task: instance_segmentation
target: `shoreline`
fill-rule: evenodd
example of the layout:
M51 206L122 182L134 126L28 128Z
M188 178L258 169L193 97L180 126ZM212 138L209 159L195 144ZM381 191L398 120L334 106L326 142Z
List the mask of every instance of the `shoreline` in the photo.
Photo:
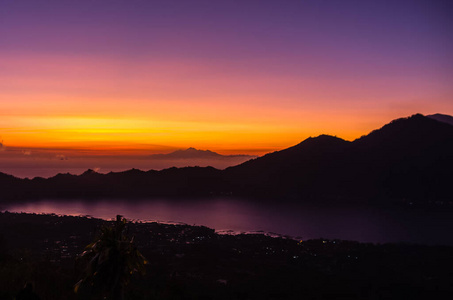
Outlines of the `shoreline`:
M134 243L149 262L144 277L134 276L126 289L126 299L274 299L325 298L374 299L381 297L388 299L410 298L414 299L445 298L453 292L451 273L453 266L453 247L404 244L375 244L341 240L316 239L300 241L256 234L222 235L207 227L136 222L128 224L128 235L134 237ZM112 223L97 218L17 213L0 213L0 299L12 299L26 281L34 281L38 295L46 300L69 299L82 299L73 293L73 286L80 278L83 267L78 264L77 257L96 237L101 226Z

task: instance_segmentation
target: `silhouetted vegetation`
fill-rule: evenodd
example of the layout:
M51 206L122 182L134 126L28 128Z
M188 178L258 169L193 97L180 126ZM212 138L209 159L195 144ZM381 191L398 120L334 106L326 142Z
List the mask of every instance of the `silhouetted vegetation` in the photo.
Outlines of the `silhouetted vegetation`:
M319 239L315 240L299 241L283 238L273 238L263 235L218 235L211 229L204 227L150 223L128 223L129 236L134 236L134 243L148 261L145 275L132 274L128 285L124 287L124 299L379 299L448 299L453 291L453 247L396 244L367 244L349 241ZM115 228L115 221L109 222L91 218L44 215L0 213L1 234L8 245L2 242L3 254L0 263L0 299L13 299L27 282L34 282L36 294L42 299L89 299L86 294L74 293L74 285L85 273L85 264L75 264L78 256L87 244L104 239L99 233L102 228Z
M129 283L131 275L137 272L143 275L145 271L146 260L134 244L132 239L129 238L126 233L126 228L127 220L118 215L116 222L111 226L104 225L100 230L100 235L97 240L87 246L84 252L79 256L79 260L85 265L85 276L76 284L74 289L76 293L84 294L101 299L106 299L121 300L124 296L123 292L125 286Z

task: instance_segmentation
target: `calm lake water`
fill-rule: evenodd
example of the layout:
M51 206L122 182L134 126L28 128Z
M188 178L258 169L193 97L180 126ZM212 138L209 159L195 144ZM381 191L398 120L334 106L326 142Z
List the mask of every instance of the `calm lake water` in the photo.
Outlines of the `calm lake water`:
M156 221L168 223L185 223L191 225L202 225L213 228L222 233L261 232L280 235L285 235L306 240L316 238L339 239L378 243L393 242L403 242L423 244L453 245L453 211L428 211L420 209L390 207L386 208L354 207L319 207L307 205L258 203L244 200L226 198L218 199L181 201L172 199L132 201L128 200L82 201L43 201L15 204L6 204L1 207L2 211L36 213L52 213L64 215L88 215L99 218L111 219L120 214L129 219L147 221Z

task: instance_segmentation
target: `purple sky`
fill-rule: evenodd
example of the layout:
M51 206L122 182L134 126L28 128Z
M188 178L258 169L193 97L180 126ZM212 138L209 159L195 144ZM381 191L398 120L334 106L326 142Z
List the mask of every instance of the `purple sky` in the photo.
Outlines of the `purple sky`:
M395 119L416 113L431 114L436 113L453 114L453 1L421 0L366 1L362 0L252 1L48 0L0 0L0 142L4 141L0 154L0 162L10 148L31 158L43 148L54 157L63 154L54 149L65 149L65 156L71 159L71 149L87 149L99 156L138 151L140 155L192 147L212 150L224 154L239 153L259 155L294 145L308 137L326 133L352 140Z

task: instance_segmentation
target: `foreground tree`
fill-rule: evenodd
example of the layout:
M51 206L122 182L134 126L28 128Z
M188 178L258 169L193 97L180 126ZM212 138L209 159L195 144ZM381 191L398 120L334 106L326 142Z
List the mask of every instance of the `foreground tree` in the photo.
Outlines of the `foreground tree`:
M74 291L78 293L84 290L84 293L90 293L92 298L118 300L124 299L124 287L129 283L131 275L135 273L144 274L147 261L134 245L133 238L131 240L126 233L126 228L127 220L118 214L115 224L114 222L113 226L102 226L99 238L95 241L87 246L84 252L80 255L79 260L86 264L85 275L74 287Z

